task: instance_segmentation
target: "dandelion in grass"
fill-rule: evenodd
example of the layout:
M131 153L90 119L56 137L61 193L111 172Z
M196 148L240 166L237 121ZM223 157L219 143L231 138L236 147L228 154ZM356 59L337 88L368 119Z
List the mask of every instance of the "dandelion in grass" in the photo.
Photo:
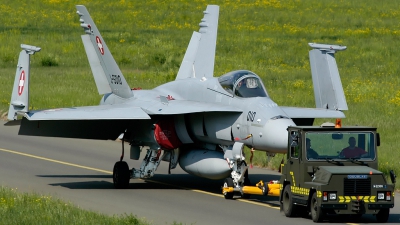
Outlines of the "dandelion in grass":
M296 80L294 83L294 87L299 88L304 88L305 86L305 84L303 80Z
M393 104L397 106L400 106L400 91L398 91L394 97L395 98L390 99L388 102L391 104Z

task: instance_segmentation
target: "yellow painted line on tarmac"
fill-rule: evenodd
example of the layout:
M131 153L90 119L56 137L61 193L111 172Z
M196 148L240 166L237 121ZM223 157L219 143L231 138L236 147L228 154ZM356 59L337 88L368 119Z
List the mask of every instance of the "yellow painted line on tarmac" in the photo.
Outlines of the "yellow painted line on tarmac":
M11 153L28 157L34 158L51 162L58 163L64 165L80 168L95 171L104 173L108 174L112 174L112 172L111 171L103 170L91 167L84 166L76 164L66 162L38 156L30 154L20 152L6 149L0 148L0 151ZM222 192L221 194L217 194L200 190L187 188L185 187L180 186L156 181L145 179L144 181L161 184L176 187L187 190L190 190L195 192L209 195L219 197L223 197ZM265 207L276 209L280 209L279 207L271 205L267 203L264 203L256 202L244 199L235 199L239 201L248 203Z
M223 193L219 194L209 192L196 189L192 189L176 185L165 183L157 181L149 180L144 180L147 181L152 182L175 187L180 188L187 190L193 191L199 193L205 194L222 198L225 197L221 194ZM265 207L276 209L280 210L280 207L274 206L267 203L256 202L254 201L243 199L239 199L241 198L235 200L248 203Z
M250 203L256 205L262 206L274 209L276 209L280 210L280 207L279 207L272 205L271 205L267 203L256 202L244 199L236 199L243 202Z
M65 165L81 168L89 170L91 170L108 174L112 174L112 172L95 168L84 166L83 166L76 164L65 162L48 158L37 156L25 153L15 151L6 149L0 148L1 151L20 155L25 156L42 160L48 161Z

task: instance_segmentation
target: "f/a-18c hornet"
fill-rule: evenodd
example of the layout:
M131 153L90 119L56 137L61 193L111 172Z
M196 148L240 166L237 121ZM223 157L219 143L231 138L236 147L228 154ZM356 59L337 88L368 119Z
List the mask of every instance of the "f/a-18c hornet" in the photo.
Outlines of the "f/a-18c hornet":
M29 111L29 57L41 48L23 44L19 58L8 116L8 120L16 120L18 115L23 115L18 135L24 135L109 140L114 140L119 137L130 144L130 159L139 160L142 149L147 151L140 168L130 168L124 160L124 148L120 159L115 164L113 170L113 183L116 188L128 188L130 179L139 178L145 179L152 177L161 161L168 162L172 170L178 165L189 174L210 179L225 179L224 186L242 187L249 183L247 166L243 152L244 145L271 154L286 152L288 142L287 127L298 125L312 125L315 118L345 118L343 111L348 109L334 55L338 50L346 50L345 46L319 44L308 44L313 49L309 52L316 104L316 108L305 108L278 106L270 97L260 77L249 70L236 70L214 78L214 67L219 11L219 5L208 5L198 31L193 33L175 80L159 86L151 90L133 90L128 84L85 6L77 5L80 26L86 33L81 36L99 94L103 95L99 105Z

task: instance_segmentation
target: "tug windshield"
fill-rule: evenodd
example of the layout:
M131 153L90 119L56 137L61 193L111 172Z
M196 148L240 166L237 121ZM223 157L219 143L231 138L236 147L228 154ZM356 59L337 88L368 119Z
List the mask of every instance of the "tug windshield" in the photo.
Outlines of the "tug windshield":
M309 160L325 160L329 159L340 160L356 159L361 160L374 160L376 155L376 144L374 136L374 133L370 132L306 132L306 158Z

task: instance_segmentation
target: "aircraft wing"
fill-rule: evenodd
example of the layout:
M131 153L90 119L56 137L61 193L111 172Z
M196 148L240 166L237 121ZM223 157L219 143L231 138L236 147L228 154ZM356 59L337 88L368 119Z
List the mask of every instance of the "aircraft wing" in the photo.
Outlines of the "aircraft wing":
M182 100L171 100L161 99L160 102L144 109L149 115L174 115L194 113L207 112L243 112L243 110L232 106L212 103L206 102L201 102ZM161 96L160 98L166 98Z
M232 106L210 103L180 100L165 100L147 107L143 104L144 107L139 107L122 104L91 106L52 109L36 111L32 111L25 113L25 117L30 121L51 120L127 120L150 119L149 115L173 115L194 113L207 112L242 112L242 110ZM140 105L139 101L136 105Z
M20 125L19 135L47 136L52 137L81 138L86 139L114 140L136 121L150 119L150 115L175 115L205 112L243 112L241 110L231 106L223 106L212 103L176 100L167 100L166 97L161 96L161 101L156 104L147 105L142 102L138 101L135 106L125 104L103 105L53 109L36 111L32 111L25 113ZM137 105L143 105L139 108Z
M32 111L25 113L20 125L19 135L25 135L72 138L94 139L107 140L115 140L119 135L125 131L132 121L137 119L146 120L151 118L139 107L134 107L123 104L118 105L111 105L89 106L68 108L64 108L36 111Z
M345 116L343 112L342 111L326 109L318 108L307 108L289 107L281 106L280 108L291 118L345 118Z
M145 112L139 107L133 107L129 105L121 104L119 105L110 105L88 106L80 107L62 108L45 110L35 111L31 111L25 114L25 117L29 120L33 121L38 120L115 120L138 119L150 119L146 112Z

